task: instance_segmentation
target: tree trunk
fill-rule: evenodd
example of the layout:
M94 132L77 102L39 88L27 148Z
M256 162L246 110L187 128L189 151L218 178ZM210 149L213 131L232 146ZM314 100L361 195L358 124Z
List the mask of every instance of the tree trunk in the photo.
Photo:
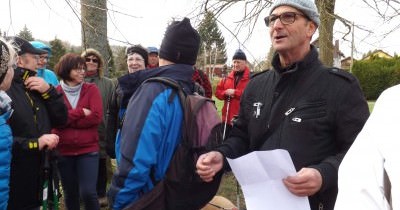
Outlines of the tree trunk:
M333 64L333 56L334 48L332 38L333 40L333 27L335 20L334 15L333 17L335 6L335 0L315 0L317 6L320 13L320 18L321 22L319 28L319 52L320 58L323 63L328 66L332 66Z
M112 65L112 55L110 47L108 42L107 35L107 0L81 0L82 40L82 48L84 49L91 48L95 49L101 53L105 62L104 69L104 75L108 76L109 69Z

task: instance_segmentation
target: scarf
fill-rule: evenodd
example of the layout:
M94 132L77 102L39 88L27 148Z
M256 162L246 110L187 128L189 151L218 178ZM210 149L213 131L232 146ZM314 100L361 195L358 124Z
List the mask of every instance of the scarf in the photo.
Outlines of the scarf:
M81 90L83 83L83 82L76 86L70 87L72 86L68 86L62 79L60 83L62 89L63 89L68 100L71 105L72 108L75 109L77 105Z

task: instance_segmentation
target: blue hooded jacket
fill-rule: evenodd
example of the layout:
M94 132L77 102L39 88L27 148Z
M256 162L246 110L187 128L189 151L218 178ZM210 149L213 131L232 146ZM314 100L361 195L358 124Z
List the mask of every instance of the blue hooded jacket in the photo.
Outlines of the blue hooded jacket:
M167 77L176 81L181 85L186 93L191 94L193 91L192 75L194 71L192 65L178 64L164 66L150 71L140 71L140 76L134 74L135 80L130 80L133 88L126 91L133 93L127 106L124 123L119 137L116 142L116 156L118 164L118 168L113 178L109 192L109 197L114 210L122 209L131 203L136 201L145 193L151 190L155 186L150 176L151 171L155 181L161 180L164 176L176 147L179 143L181 139L181 125L183 118L183 112L178 95L173 95L173 90L169 87L163 84L154 82L144 83L139 86L137 81L144 81L149 75Z

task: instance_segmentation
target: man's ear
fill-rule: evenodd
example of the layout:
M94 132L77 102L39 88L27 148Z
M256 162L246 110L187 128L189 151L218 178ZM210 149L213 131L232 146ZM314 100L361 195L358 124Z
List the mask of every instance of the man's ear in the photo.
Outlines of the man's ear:
M316 24L314 22L310 21L309 22L309 23L307 27L308 27L307 31L307 35L310 37L312 37L315 32L316 32L317 28Z

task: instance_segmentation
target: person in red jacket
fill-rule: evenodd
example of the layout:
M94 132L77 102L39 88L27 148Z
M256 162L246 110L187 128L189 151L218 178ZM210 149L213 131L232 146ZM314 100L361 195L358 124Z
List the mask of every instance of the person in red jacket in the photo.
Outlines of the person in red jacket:
M227 129L228 131L232 124L232 118L238 114L240 105L240 99L243 92L250 78L250 71L247 65L247 61L245 53L241 49L237 49L233 57L233 67L231 72L219 82L216 88L215 96L219 99L224 101L224 105L222 109L222 118L223 122L227 124Z
M78 54L68 53L60 58L59 62L56 64L55 69L61 80L60 84L56 89L64 95L64 101L68 109L68 117L67 124L61 128L53 129L53 133L61 137L57 149L60 155L58 161L58 166L65 197L65 202L67 209L80 209L80 199L84 202L85 209L100 210L96 188L99 160L99 144L98 127L102 120L103 110L100 92L96 85L92 83L85 83L84 81L86 66L85 59Z

